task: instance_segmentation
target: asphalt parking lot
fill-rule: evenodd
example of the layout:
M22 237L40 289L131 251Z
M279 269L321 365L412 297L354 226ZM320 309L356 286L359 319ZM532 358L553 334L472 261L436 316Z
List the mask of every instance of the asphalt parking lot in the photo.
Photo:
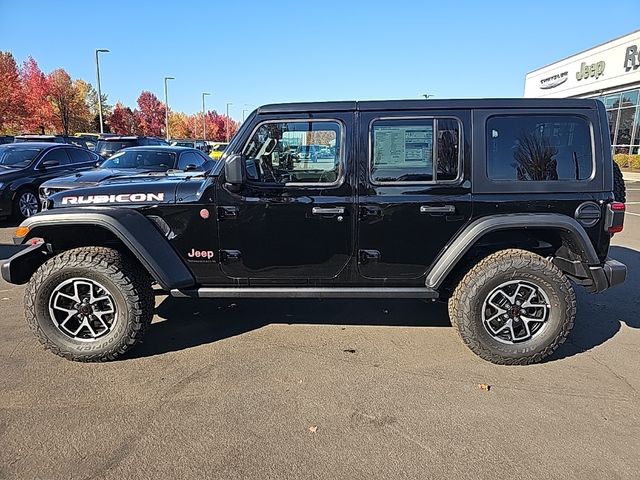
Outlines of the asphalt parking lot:
M611 255L629 265L628 282L597 297L579 291L579 316L570 340L545 364L524 367L495 366L477 358L461 344L447 317L445 307L410 300L352 301L266 300L204 301L158 298L156 316L143 344L123 360L105 364L77 364L45 352L27 329L22 312L23 288L0 283L0 479L169 478L352 478L460 478L581 479L638 478L640 474L640 311L640 182L629 182L625 232L615 236ZM4 222L0 227L0 241L9 241L14 227ZM479 383L491 385L489 392L479 388Z

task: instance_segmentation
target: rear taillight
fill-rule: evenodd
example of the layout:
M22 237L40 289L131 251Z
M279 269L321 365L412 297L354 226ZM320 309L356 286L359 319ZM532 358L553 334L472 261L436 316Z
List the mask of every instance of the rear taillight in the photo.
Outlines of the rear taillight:
M621 232L624 226L624 222L625 204L621 202L613 202L608 205L607 225L606 225L607 231L612 234Z

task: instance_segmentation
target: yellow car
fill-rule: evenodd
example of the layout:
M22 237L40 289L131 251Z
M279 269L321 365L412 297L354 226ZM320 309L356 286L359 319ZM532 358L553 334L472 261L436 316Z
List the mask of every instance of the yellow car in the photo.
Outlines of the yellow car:
M210 157L215 160L219 160L222 156L224 152L224 151L229 144L224 142L213 142L211 148L211 150L209 154Z

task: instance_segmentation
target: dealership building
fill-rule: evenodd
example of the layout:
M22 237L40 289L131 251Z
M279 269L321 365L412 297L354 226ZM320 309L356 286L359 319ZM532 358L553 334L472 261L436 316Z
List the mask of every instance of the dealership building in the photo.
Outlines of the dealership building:
M553 98L593 98L601 100L606 105L611 135L611 142L615 153L625 153L640 154L640 30L563 59L526 74L524 97Z

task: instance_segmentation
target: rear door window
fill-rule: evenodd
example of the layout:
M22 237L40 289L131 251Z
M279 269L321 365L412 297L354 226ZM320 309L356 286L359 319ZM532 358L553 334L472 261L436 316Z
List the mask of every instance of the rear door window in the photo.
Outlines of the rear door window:
M593 174L593 158L592 135L589 121L584 117L569 115L526 115L518 116L491 116L487 121L486 135L487 153L487 175L491 180L518 181L539 181L588 180Z

